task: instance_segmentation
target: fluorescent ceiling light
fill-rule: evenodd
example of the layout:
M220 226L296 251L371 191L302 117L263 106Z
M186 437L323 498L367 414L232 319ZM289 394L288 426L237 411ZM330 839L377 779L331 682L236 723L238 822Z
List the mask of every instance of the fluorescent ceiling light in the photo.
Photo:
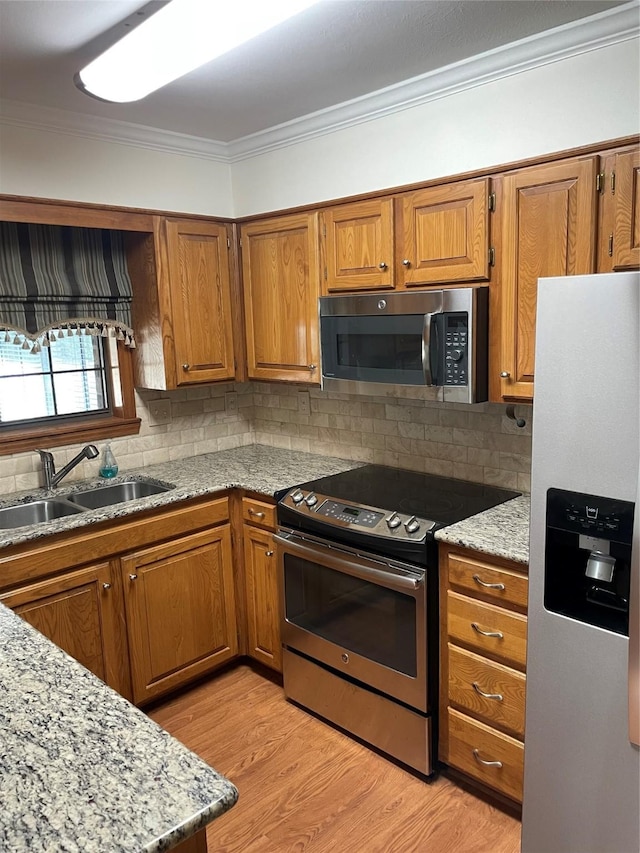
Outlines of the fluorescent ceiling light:
M93 61L75 76L76 85L94 97L111 102L128 102L140 100L152 92L273 27L315 4L319 0L173 0Z

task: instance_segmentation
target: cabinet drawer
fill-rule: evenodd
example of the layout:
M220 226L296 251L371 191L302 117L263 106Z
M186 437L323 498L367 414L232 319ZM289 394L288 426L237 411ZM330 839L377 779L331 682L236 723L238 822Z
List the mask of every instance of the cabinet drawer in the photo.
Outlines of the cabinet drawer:
M524 735L524 721L526 676L519 672L449 644L448 650L449 660L449 701L489 724L505 729L514 735L522 739Z
M517 740L499 732L452 709L449 709L449 763L490 787L500 791L518 802L522 801L524 746Z
M451 639L478 651L482 654L493 657L514 665L520 669L524 669L526 662L526 640L527 620L525 616L448 591L447 595L448 609L448 632Z
M242 500L242 508L243 520L250 524L257 525L275 530L277 523L275 505L265 502L244 497Z
M448 556L448 579L451 586L458 587L472 595L477 595L493 602L513 605L525 609L527 605L528 593L528 577L497 566L451 552Z

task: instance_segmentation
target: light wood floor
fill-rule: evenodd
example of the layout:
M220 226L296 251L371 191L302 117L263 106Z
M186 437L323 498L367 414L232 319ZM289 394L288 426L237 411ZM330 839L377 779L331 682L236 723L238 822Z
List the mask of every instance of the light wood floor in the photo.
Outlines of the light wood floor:
M519 853L520 821L476 797L442 776L430 785L286 701L281 687L245 665L239 665L150 710L150 716L234 783L241 793L237 805L208 826L208 853L326 853Z

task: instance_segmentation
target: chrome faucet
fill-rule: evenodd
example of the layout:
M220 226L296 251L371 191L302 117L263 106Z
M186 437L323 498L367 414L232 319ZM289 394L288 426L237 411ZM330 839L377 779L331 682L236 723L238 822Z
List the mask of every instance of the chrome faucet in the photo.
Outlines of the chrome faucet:
M81 452L68 463L56 474L54 459L51 452L42 450L36 450L40 455L42 464L43 484L47 490L51 490L75 467L84 459L91 459L97 457L99 452L95 445L89 444L84 447Z

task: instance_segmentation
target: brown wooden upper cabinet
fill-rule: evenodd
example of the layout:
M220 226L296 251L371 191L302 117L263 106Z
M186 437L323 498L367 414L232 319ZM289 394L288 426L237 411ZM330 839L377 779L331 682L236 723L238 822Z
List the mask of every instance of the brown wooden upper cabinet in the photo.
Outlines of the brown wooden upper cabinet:
M248 378L311 383L320 382L318 317L319 277L319 228L317 212L265 219L246 224L240 228L247 349Z
M323 293L376 289L393 289L395 285L394 233L393 198L382 198L341 205L321 212L322 248L324 270Z
M640 265L640 148L634 147L620 152L607 152L602 158L600 174L601 186L601 201L598 250L598 272L638 269Z
M134 286L134 325L139 338L136 366L136 383L142 387L170 390L189 385L234 379L235 366L230 281L230 227L222 223L156 218L153 235L134 235L129 237L128 262Z
M401 288L419 287L442 283L489 280L489 225L488 221L490 182L487 178L449 183L410 192L397 198L397 235L398 247L396 263L397 286Z
M500 367L501 393L503 398L529 400L533 398L535 329L538 277L587 274L595 271L598 157L588 157L559 161L555 163L527 168L505 175L503 187L503 230L501 276L502 330L502 355Z

